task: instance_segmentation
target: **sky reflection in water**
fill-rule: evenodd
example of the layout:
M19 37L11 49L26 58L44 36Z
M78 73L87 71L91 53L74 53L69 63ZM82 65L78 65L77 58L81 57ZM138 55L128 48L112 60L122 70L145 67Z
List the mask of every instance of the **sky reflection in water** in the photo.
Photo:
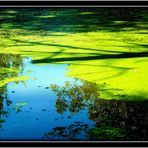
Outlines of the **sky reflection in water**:
M62 114L56 112L55 104L56 96L53 91L50 90L50 84L55 83L61 86L63 85L65 81L73 82L75 80L64 75L68 71L66 68L67 64L57 64L39 65L35 65L30 63L30 59L24 59L24 68L23 72L18 75L25 75L29 76L29 80L23 83L15 84L17 83L9 83L7 86L8 99L12 101L12 104L8 107L5 102L4 108L9 111L8 118L7 116L6 121L3 125L0 134L1 139L6 140L41 140L45 133L47 133L51 129L57 126L67 126L71 124L76 121L81 121L90 125L90 127L93 123L93 121L89 121L87 115L87 109L82 110L76 114L71 113L68 111ZM13 106L20 102L26 102L27 104L22 107L20 112L16 113L16 110L13 109ZM70 119L69 116L73 116Z
M140 102L130 102L122 100L119 101L115 100L106 100L99 98L99 87L94 83L78 80L65 76L65 73L68 72L67 68L67 64L58 64L38 65L32 64L30 58L24 58L22 69L18 76L30 76L28 81L16 83L12 82L6 85L7 89L6 90L2 88L2 95L6 94L5 98L0 107L0 110L6 111L9 113L5 115L1 114L1 118L6 122L0 122L0 139L3 140L148 140L148 101ZM8 75L3 75L8 78ZM8 99L10 104L8 106Z

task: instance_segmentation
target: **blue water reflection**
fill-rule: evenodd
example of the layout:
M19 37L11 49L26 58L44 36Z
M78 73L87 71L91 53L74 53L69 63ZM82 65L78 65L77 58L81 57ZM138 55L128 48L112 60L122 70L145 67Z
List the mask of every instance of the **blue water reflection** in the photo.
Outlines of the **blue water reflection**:
M70 78L65 75L68 71L68 64L56 64L36 65L31 63L31 58L23 58L18 55L0 55L0 68L9 68L11 67L19 69L20 73L8 73L4 72L0 69L0 80L18 76L27 76L30 78L26 81L12 82L0 88L0 139L3 140L98 140L116 140L114 141L129 140L135 141L142 140L148 140L148 101L141 101L114 100L108 100L100 97L99 92L100 87L96 83L92 83L82 80ZM130 96L133 100L134 96Z
M57 64L39 65L35 65L30 62L31 58L25 58L24 63L24 68L23 72L18 74L23 76L26 75L30 79L24 82L20 82L17 84L13 82L7 85L7 91L8 97L13 103L8 107L5 101L4 106L4 110L10 111L7 118L5 124L4 122L0 132L0 136L2 140L42 140L45 133L58 126L68 126L74 122L78 121L86 123L91 127L95 122L88 120L87 112L88 112L86 108L75 114L68 111L68 110L62 114L57 113L55 106L56 96L54 92L50 88L50 84L56 83L61 87L65 81L74 82L75 80L64 75L68 71L66 68L68 64ZM14 107L17 103L22 103L20 102L26 103L17 113ZM58 138L59 140L60 137L51 138L49 139L53 140ZM83 139L83 133L81 133L81 139ZM64 139L65 141L65 138L61 138L61 140Z

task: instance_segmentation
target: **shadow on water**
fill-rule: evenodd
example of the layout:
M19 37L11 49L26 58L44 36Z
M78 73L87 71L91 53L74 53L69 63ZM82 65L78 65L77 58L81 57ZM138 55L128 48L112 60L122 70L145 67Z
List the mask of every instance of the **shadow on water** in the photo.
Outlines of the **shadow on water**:
M139 96L127 96L135 99L137 101L113 100L106 100L99 97L99 88L96 84L78 80L78 82L65 76L67 65L52 65L51 62L76 61L102 59L110 59L147 57L148 52L138 52L140 53L109 51L105 51L113 54L94 53L84 57L79 57L76 55L75 57L59 58L53 58L54 56L64 51L53 52L53 56L37 60L33 60L26 63L26 68L23 64L23 60L20 55L12 55L0 54L0 81L6 79L20 75L27 75L31 78L24 84L16 83L10 83L0 88L0 136L5 140L42 140L40 139L49 140L57 139L68 140L137 140L148 140L148 101L141 101L139 100L144 99ZM12 40L11 38L11 29L22 29L14 34L18 35L35 35L33 34L44 36L62 36L63 34L57 35L53 32L76 33L80 33L92 31L99 31L101 30L110 32L123 31L127 28L141 30L141 32L147 28L145 24L147 23L147 17L145 8L77 8L73 9L65 8L10 8L0 8L0 19L1 35ZM13 40L14 42L23 43L19 45L30 46L34 45L51 46L63 48L82 49L80 48L67 45L55 44L48 44L37 42ZM98 49L84 48L82 50L93 51L99 51ZM47 66L34 65L37 63L48 63ZM134 45L140 47L148 47L144 44L139 45ZM26 101L27 106L23 106ZM17 135L12 134L17 131ZM66 81L64 85L62 83Z
M64 48L56 52L52 52L52 55L51 52L47 52L31 51L23 51L21 52L28 53L40 53L51 54L51 56L45 58L34 60L32 60L32 63L36 64L45 63L50 63L59 62L70 61L68 62L75 61L81 61L96 60L113 59L118 59L135 58L148 57L148 53L147 51L137 52L132 52L128 51L128 52L123 51L119 51L105 50L89 48L79 47L66 45L56 44L49 44L38 42L27 41L17 40L13 40L16 41L19 43L24 43L24 46L28 46L41 45L46 46ZM88 51L85 56L79 56L82 54L84 55L85 53L80 53L68 52L67 54L66 50L68 49L75 49L75 50L79 49ZM137 47L147 47L147 45L145 44L133 44ZM56 58L53 56L61 55L64 53L67 57L60 58ZM100 52L104 51L106 52L108 52L104 54ZM76 56L73 57L70 57L71 54ZM95 53L92 53L92 51L95 51ZM20 46L22 46L21 44ZM89 53L89 57L88 55Z
M1 59L0 64L0 74L4 74L2 70L4 68L15 68L20 70L23 65L23 72L16 72L14 76L23 75L27 75L31 78L24 84L20 83L10 83L0 88L0 135L3 139L8 140L78 140L136 140L148 140L148 101L140 101L143 99L139 96L128 96L134 99L136 101L115 100L106 100L99 97L100 93L99 90L101 89L96 83L92 83L82 80L69 78L64 75L66 72L66 64L49 64L41 66L32 64L30 59L23 59L18 55L0 55ZM4 79L13 76L13 72L6 73L5 70L5 75L0 75L0 79ZM11 134L17 131L17 135Z
M37 63L48 63L57 62L72 61L82 61L95 60L99 60L103 59L101 60L108 59L116 59L129 58L148 57L148 52L140 52L134 53L126 52L128 53L114 54L103 54L99 53L98 55L96 52L96 56L89 56L79 57L75 57L59 58L53 58L53 59L49 57L49 58L40 59L36 60L32 60L32 63L36 64Z
M64 126L53 128L49 133L45 134L45 139L50 139L50 137L55 136L59 137L61 136L67 138L67 137L71 139L80 140L76 135L82 134L83 131L87 138L84 140L142 140L147 140L148 134L148 110L147 112L148 106L148 101L139 101L142 99L141 97L137 98L137 101L111 100L106 100L99 98L99 87L95 84L84 81L83 80L81 85L76 82L74 83L65 82L65 85L61 87L55 84L51 85L52 90L57 94L56 105L57 111L61 114L68 110L73 113L79 112L82 108L88 108L88 114L89 120L95 121L95 127L91 128L83 122L75 122L67 127Z
M26 35L31 33L31 32L40 30L43 31L49 31L45 33L36 32L36 33L44 35L50 35L51 32L81 32L96 31L101 30L114 31L118 31L128 27L139 29L143 29L146 27L144 26L138 26L137 23L140 22L146 23L147 19L146 14L146 10L143 8L88 8L51 8L37 8L39 9L33 8L26 8L28 9L22 8L11 8L7 9L5 8L1 8L0 11L1 17L0 21L2 27L4 23L5 29L5 27L11 29L21 29L26 30L25 32L21 32L22 35Z

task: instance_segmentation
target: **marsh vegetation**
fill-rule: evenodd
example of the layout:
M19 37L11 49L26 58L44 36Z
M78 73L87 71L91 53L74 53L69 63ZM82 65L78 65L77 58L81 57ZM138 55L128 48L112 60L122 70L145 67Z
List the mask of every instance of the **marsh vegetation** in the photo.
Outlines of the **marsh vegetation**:
M0 139L5 140L102 140L148 140L148 110L148 84L148 71L147 66L148 62L147 35L148 17L146 8L64 8L0 8L0 105ZM11 134L17 131L17 135Z

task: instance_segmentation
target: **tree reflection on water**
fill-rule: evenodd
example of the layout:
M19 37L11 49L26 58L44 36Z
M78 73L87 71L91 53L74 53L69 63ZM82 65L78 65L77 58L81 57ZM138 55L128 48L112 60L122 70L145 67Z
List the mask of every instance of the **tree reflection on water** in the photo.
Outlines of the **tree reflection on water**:
M92 128L88 128L89 126L85 129L83 128L83 124L86 126L85 123L81 123L82 125L78 125L74 124L76 129L74 130L68 126L69 127L57 127L53 129L53 130L46 134L46 138L50 138L50 136L54 136L71 137L75 138L75 130L79 132L80 133L81 131L85 132L87 139L92 140L148 140L148 101L140 101L134 102L122 100L107 100L99 98L99 89L96 83L90 83L86 81L82 81L82 84L79 84L76 80L75 83L65 82L65 85L61 87L55 84L51 84L51 88L55 93L57 97L56 102L56 106L57 112L62 114L68 110L73 113L78 113L81 109L88 108L88 119L95 121L95 126Z
M18 68L22 67L22 57L20 55L16 54L0 54L0 60L1 58L0 63L0 67L11 68L9 67Z
M0 54L0 84L4 80L8 79L12 77L17 77L19 72L23 69L23 59L20 55L8 54ZM12 101L8 99L7 90L7 85L5 85L0 87L0 128L2 128L2 123L5 122L5 118L8 114L8 112L4 110L4 101L5 101L7 106L9 106L12 102ZM17 83L19 82L14 82Z
M0 82L1 84L1 80L8 79L12 77L16 77L18 76L18 72L19 74L23 69L23 59L20 55L10 54L0 54Z
M55 84L51 84L51 88L55 93L57 96L56 104L57 112L62 113L68 108L70 112L76 113L77 112L78 112L87 105L88 102L90 104L93 100L97 98L99 94L97 90L98 87L97 86L95 83L90 83L83 81L82 80L82 85L79 85L79 83L76 79L75 83L71 83L67 81L64 86L60 87L59 86Z
M8 112L4 110L4 106L3 105L4 99L5 99L8 106L9 106L11 101L9 100L8 100L6 91L7 91L6 87L0 87L0 130L2 127L2 123L5 122L5 117L7 117L8 113Z

